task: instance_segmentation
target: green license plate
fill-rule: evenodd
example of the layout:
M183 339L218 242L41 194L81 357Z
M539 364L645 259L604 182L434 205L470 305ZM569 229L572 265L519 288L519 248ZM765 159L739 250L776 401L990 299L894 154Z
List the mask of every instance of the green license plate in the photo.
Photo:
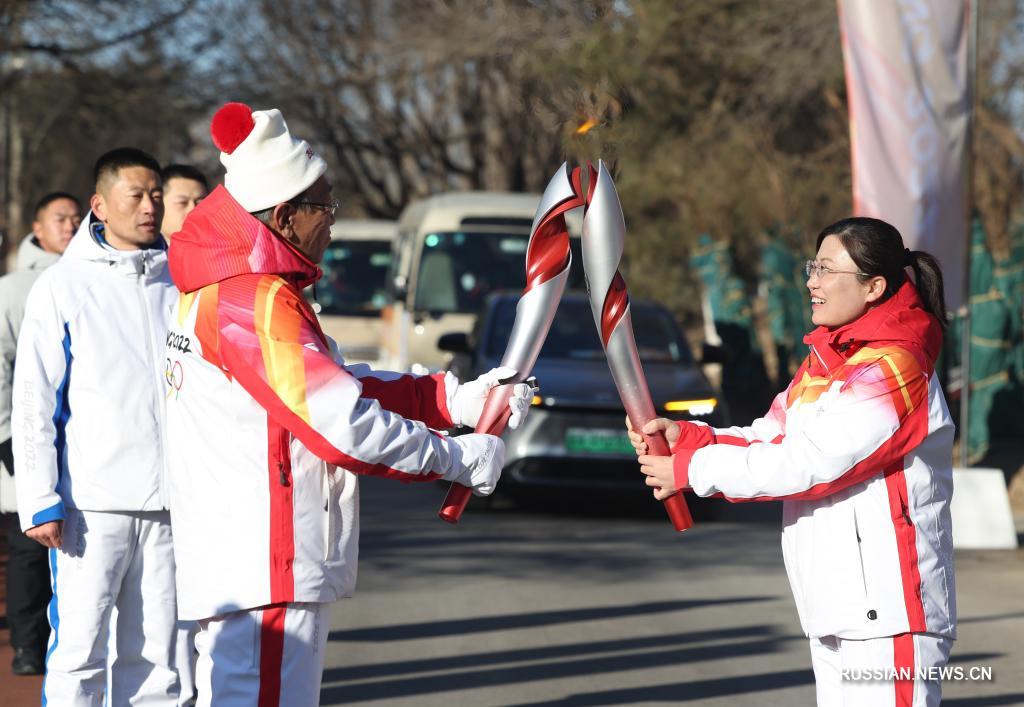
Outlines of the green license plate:
M600 454L630 455L635 454L634 450L625 431L605 429L570 428L566 431L565 444L567 451Z

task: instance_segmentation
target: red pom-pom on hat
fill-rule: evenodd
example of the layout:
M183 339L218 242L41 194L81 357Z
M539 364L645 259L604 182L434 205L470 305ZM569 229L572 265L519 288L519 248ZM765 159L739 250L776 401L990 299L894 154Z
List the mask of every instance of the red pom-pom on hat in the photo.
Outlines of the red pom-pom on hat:
M210 130L213 142L220 151L230 154L245 140L254 128L254 120L252 116L252 110L246 103L232 102L224 105L216 112L212 119Z

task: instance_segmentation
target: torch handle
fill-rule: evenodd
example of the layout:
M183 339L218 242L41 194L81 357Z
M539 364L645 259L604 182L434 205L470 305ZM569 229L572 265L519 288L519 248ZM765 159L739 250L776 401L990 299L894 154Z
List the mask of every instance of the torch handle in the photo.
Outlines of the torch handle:
M663 500L666 511L676 531L684 531L693 526L693 520L681 491ZM656 456L670 456L671 452L668 444L663 434L659 432L652 435L642 433L647 444L649 453ZM634 430L640 430L649 420L635 420L631 414L630 420Z
M450 487L439 512L439 517L446 522L454 524L459 522L460 518L472 495L472 491L469 487L453 482Z
M514 383L494 386L489 393L482 412L474 431L499 436L504 430L511 415L511 410L508 403L513 391ZM458 522L472 494L471 488L458 483L452 482L438 516L445 521L453 524Z

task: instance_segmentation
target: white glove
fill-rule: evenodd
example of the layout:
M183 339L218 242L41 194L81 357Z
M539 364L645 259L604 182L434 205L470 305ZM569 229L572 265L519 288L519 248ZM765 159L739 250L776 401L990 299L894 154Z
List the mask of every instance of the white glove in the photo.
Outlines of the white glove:
M503 468L505 457L505 447L501 438L491 435L475 433L449 438L452 445L454 458L452 468L443 478L470 487L476 496L487 496L493 493Z
M531 378L526 382L517 384L513 387L513 391L508 403L511 410L511 415L507 425L508 428L513 430L518 428L525 419L532 405L532 400L540 388L530 384L536 380Z
M502 381L512 377L518 372L514 369L509 367L496 367L472 381L459 385L455 391L450 407L451 418L455 424L475 428L478 422L488 395L491 389ZM537 389L527 383L519 383L514 386L509 402L511 414L508 424L508 429L517 429L525 418Z

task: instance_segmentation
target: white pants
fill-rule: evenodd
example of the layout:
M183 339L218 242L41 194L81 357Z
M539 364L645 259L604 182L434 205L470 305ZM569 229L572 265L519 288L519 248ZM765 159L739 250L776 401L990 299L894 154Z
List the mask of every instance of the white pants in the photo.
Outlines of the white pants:
M895 636L864 640L852 640L829 636L810 639L812 663L816 681L817 703L820 707L840 706L845 707L932 707L940 704L942 683L937 679L925 679L928 671L935 672L947 664L953 639L931 634L906 633Z
M66 706L176 705L179 682L172 661L176 613L172 540L168 512L99 512L68 509L63 526L62 548L49 551L53 594L49 610L51 628L43 689L43 704ZM118 617L113 641L116 656L109 668L109 694L106 701L108 649L111 613L116 608Z
M195 695L195 668L196 664L195 649L195 638L199 628L196 621L179 621L177 626L174 653L174 664L179 677L180 690L178 703L180 707L190 706Z
M197 707L314 707L318 706L330 612L328 604L306 603L288 603L232 613L199 621L200 629L195 642L199 655L196 669Z

